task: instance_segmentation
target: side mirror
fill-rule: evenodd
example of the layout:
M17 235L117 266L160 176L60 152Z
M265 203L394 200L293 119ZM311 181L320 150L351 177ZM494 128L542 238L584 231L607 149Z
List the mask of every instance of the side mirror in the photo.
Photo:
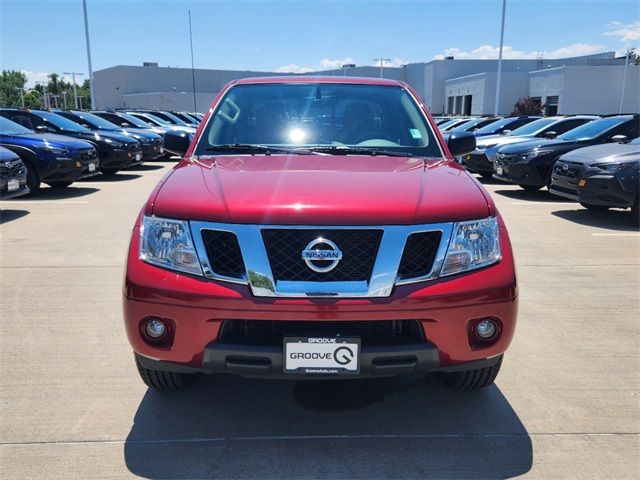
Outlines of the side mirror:
M450 135L447 141L447 145L453 157L455 157L467 154L473 152L476 148L476 139L473 133L464 131L460 132L453 131Z
M625 135L615 135L609 140L612 142L619 143L623 143L627 141L627 136Z
M52 128L45 125L39 125L36 127L36 131L40 133L51 133L55 131Z
M175 130L170 130L165 133L164 138L164 149L170 153L178 156L183 157L187 151L191 143L192 135L187 132Z
M549 131L544 134L545 138L550 139L555 139L557 136L558 135L557 132L553 131Z
M507 135L512 132L510 131L512 130L507 129L506 129L502 131L501 134L502 135Z

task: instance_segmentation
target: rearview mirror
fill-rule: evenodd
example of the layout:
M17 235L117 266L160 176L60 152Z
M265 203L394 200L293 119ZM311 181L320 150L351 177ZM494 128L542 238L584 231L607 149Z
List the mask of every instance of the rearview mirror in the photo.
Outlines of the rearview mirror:
M614 135L610 140L611 142L622 143L626 142L627 140L627 136L625 135Z
M177 156L183 157L187 151L191 143L192 135L187 132L175 130L170 130L165 133L164 138L164 149L170 153Z
M545 138L550 139L555 139L557 136L558 135L557 132L553 131L549 131L544 134Z
M476 148L476 139L473 133L464 131L460 132L452 131L447 141L447 145L453 157L464 155L473 152Z

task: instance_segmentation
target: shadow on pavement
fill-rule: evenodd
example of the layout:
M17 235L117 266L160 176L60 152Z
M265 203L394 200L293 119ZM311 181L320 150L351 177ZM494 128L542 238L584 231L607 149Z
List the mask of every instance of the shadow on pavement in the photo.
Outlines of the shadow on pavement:
M90 187L80 187L75 183L70 186L65 188L51 188L44 185L37 193L19 197L11 200L17 204L22 201L34 202L35 201L40 201L59 200L76 198L88 195L98 191L101 189Z
M125 170L129 171L149 171L156 170L164 168L164 165L156 165L145 163L147 164L138 165L130 167Z
M582 225L601 228L610 230L634 232L640 231L636 219L635 223L630 210L616 210L612 209L600 212L589 210L578 206L576 210L562 210L551 212L554 216Z
M514 411L496 386L477 392L456 391L443 386L436 378L417 375L389 379L303 382L255 380L229 376L203 377L188 391L161 393L149 390L142 399L124 447L126 465L133 474L155 479L181 478L427 478L511 478L528 472L532 464L532 447L530 437Z
M500 181L495 179L491 177L484 177L480 175L476 175L477 180L481 182L484 185L505 185L505 182Z
M494 193L516 200L526 200L544 202L559 202L574 203L572 200L551 194L545 189L534 191L527 191L519 188L515 190L495 190Z
M142 176L138 174L131 174L119 172L114 174L107 175L103 174L79 180L79 182L97 183L98 182L117 182L131 180L136 179Z
M16 220L29 214L30 212L27 210L2 209L1 209L0 210L0 224L4 224L14 220Z

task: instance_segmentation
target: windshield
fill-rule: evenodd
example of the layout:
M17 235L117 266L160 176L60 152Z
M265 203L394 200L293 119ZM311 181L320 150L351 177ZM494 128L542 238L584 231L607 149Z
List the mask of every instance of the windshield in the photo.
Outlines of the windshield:
M24 127L1 116L0 117L0 134L9 135L15 135L30 134L34 132Z
M150 122L146 122L139 118L129 114L122 113L118 113L117 115L128 122L137 127L142 128L148 128L153 126Z
M629 142L630 144L635 145L640 145L640 137L638 137Z
M262 145L288 147L375 147L423 156L442 156L439 148L423 114L410 94L402 87L367 85L318 83L320 84L272 84L240 85L231 88L217 107L203 131L196 153L203 154L217 145Z
M121 127L118 126L97 115L91 113L85 112L80 112L72 111L71 113L79 117L92 125L96 128L106 130L121 130Z
M507 126L513 122L518 119L512 117L510 118L505 118L492 123L475 131L474 133L479 135L488 134L494 133L502 128Z
M489 119L485 118L480 118L476 119L470 120L455 127L451 130L462 131L468 131L472 129L479 124L490 121Z
M146 114L137 114L144 118L147 118L155 122L159 125L166 126L170 126L172 125L168 122L152 114L144 113Z
M534 135L548 126L558 121L557 119L551 118L541 118L511 131L507 136L513 136Z
M454 126L457 125L461 125L466 122L466 120L458 118L456 119L452 119L438 125L438 128L442 131L449 129Z
M577 141L592 140L608 130L628 120L628 117L617 118L613 117L611 118L605 118L593 121L580 126L569 131L557 137L559 140Z
M59 129L71 132L90 132L90 130L84 127L61 116L56 114L44 111L38 111L33 113L47 122L59 128Z
M158 112L160 113L166 118L168 123L183 126L187 126L188 124L184 121L175 115L169 112L161 111L163 112Z

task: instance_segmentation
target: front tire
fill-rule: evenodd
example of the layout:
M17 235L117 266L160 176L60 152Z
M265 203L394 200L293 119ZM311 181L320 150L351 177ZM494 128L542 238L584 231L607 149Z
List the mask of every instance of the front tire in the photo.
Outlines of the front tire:
M532 192L540 190L542 187L543 186L525 185L519 185L519 187L528 192Z
M587 204L581 202L580 205L589 210L594 211L601 212L606 211L610 208L606 206L604 206Z
M443 382L447 385L454 388L468 390L476 390L487 387L493 384L502 364L503 356L501 355L496 363L492 366L478 369L466 370L455 372L443 372L442 377Z
M480 172L480 176L485 179L491 179L493 176L493 172Z
M41 182L37 171L30 162L24 162L27 170L27 182L26 180L27 185L30 190L30 195L36 194L39 191Z
M53 188L58 189L65 188L71 185L74 182L68 181L56 181L54 182L48 182L48 185Z
M100 170L102 174L107 175L109 176L114 175L120 170L116 168L101 168Z
M156 370L151 370L146 368L140 363L138 355L134 354L137 368L141 378L148 387L158 390L181 390L186 388L194 383L196 376L195 374L187 374L175 372Z

